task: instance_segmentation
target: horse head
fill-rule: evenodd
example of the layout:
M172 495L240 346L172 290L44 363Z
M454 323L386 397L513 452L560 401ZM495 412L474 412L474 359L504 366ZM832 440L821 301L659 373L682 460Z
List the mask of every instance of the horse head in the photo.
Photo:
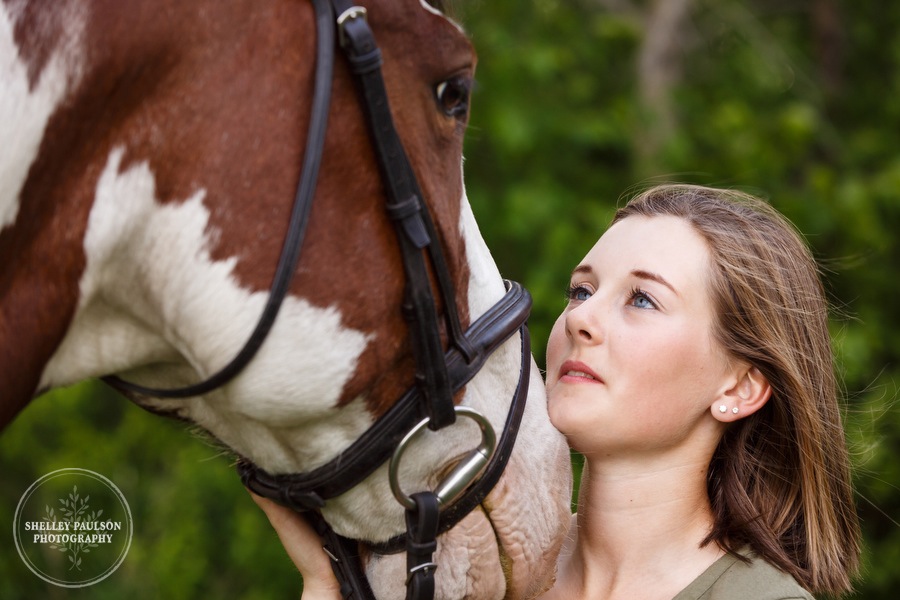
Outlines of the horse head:
M334 60L327 127L311 111L319 47L312 5L299 0L268 2L62 0L52 3L6 0L0 6L0 133L8 148L0 162L0 385L0 425L4 425L38 393L92 377L118 375L121 380L164 390L189 386L218 372L252 336L271 296L309 137L321 125L321 160L299 258L273 324L252 359L222 385L185 398L129 393L140 406L192 422L273 480L339 463L370 428L395 418L399 399L416 390L419 347L409 330L409 268L398 235L410 207L390 206L391 184L373 138L353 70L341 57ZM434 299L442 359L461 332L483 321L507 294L466 199L462 173L462 146L476 56L461 28L425 2L364 1L369 25L379 45L389 113L419 188L428 231L442 255L453 298ZM504 474L476 507L440 536L435 559L438 598L522 598L540 591L553 575L555 556L567 524L570 481L566 444L549 423L541 379L532 370L528 400ZM316 507L336 533L361 542L368 576L378 597L401 596L407 570L403 555L380 554L379 547L404 532L404 509L390 489L433 490L478 441L478 428L461 418L459 423L415 436L393 476L387 462L372 467L362 481ZM521 332L511 332L474 373L451 388L453 403L481 413L498 433L503 431L523 366ZM426 264L428 288L441 288L441 268Z

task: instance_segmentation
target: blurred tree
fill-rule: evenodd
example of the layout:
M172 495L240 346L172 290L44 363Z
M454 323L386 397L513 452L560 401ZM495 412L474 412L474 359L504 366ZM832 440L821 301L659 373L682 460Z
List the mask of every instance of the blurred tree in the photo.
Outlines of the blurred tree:
M563 305L561 293L569 271L602 231L614 207L638 187L665 180L738 187L767 198L803 231L820 260L835 309L833 319L835 345L848 397L847 432L856 456L859 503L866 542L866 572L856 598L893 598L900 586L900 467L894 458L900 445L900 414L896 408L900 335L900 315L893 307L900 256L895 234L900 224L900 107L893 99L900 82L900 42L895 34L900 7L875 3L702 0L667 3L648 0L584 0L573 2L467 3L464 18L480 55L479 80L467 150L467 188L486 238L505 274L522 279L536 297L532 325L539 362L550 326Z

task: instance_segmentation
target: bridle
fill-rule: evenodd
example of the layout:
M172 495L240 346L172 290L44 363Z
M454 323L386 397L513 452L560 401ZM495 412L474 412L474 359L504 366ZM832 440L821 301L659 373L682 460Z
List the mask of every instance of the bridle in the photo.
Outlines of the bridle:
M103 379L118 390L162 398L183 398L205 394L228 383L251 361L271 329L296 269L312 203L324 147L334 58L335 30L356 79L387 194L386 210L396 229L406 277L403 311L408 323L415 362L415 384L363 434L333 460L307 473L271 475L244 458L237 464L242 481L249 490L306 514L323 538L344 598L375 598L361 566L358 542L340 536L324 521L320 512L326 501L348 492L388 460L391 490L406 510L407 533L369 547L379 555L407 550L407 599L433 598L436 536L450 529L485 499L500 477L512 451L524 411L530 376L530 345L526 322L531 306L530 294L517 283L506 281L507 292L501 300L463 331L456 308L454 286L436 231L414 173L393 123L381 69L382 60L363 7L353 6L349 0L312 0L316 12L317 58L310 126L300 179L284 243L266 305L249 340L226 366L202 382L181 388L157 389L134 384L111 375ZM483 439L435 488L407 495L400 487L398 473L404 452L422 428L436 431L453 424L459 416L477 422ZM454 405L453 396L473 378L493 352L518 332L521 336L521 361L519 381L499 440L487 419L472 408ZM447 346L444 350L429 266L440 294L447 334Z

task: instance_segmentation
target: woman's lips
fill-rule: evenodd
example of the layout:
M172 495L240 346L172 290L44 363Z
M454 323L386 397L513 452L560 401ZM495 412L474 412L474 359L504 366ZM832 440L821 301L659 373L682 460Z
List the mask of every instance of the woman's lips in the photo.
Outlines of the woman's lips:
M603 383L602 378L598 375L585 364L583 362L570 360L563 363L560 369L558 377L559 381L565 381L571 383Z

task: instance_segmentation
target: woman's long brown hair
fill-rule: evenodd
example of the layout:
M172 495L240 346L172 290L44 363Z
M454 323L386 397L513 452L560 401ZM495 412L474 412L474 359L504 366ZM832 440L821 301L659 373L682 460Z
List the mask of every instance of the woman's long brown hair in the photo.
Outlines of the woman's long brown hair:
M849 591L859 565L860 539L851 481L850 462L843 428L828 320L828 306L817 265L803 238L788 220L764 201L741 192L684 185L666 185L646 190L617 211L613 222L635 215L649 216L666 215L686 219L707 242L711 259L711 293L717 314L714 336L730 355L757 367L771 384L772 396L762 410L729 426L713 455L708 474L708 490L715 523L705 543L714 542L732 553L746 544L771 564L792 575L811 592L840 595Z

